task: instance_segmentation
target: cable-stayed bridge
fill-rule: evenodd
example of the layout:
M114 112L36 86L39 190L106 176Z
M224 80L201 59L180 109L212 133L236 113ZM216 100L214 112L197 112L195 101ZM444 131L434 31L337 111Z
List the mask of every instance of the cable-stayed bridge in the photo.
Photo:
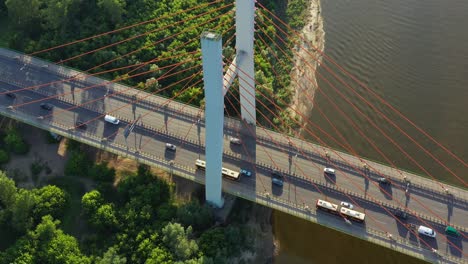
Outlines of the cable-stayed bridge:
M466 228L468 216L468 197L465 190L420 177L391 166L387 166L305 141L299 138L277 133L244 119L226 117L224 121L223 158L223 167L237 172L242 168L252 172L251 176L241 175L238 181L223 180L223 190L228 193L325 225L384 246L431 261L436 261L460 263L466 261ZM57 133L95 147L135 159L143 163L164 168L172 173L205 184L205 173L194 165L197 159L205 160L205 147L211 143L205 137L205 115L204 110L176 102L171 98L166 98L101 79L9 50L0 49L0 93L11 96L1 96L0 102L2 114L23 122ZM352 203L355 210L366 214L366 222L350 224L343 216L317 210L315 206L318 198L338 204L343 200ZM428 226L437 232L436 238L430 238L419 235L409 224ZM443 232L448 224L461 232L458 238L448 236ZM271 181L274 170L283 175L283 186L277 186ZM121 120L120 124L114 125L105 122L104 117L107 113ZM161 78L182 73L173 70L178 64L166 71ZM408 219L398 218L394 213L399 210L409 213ZM335 176L324 174L324 167L334 168L337 172ZM43 102L54 106L50 111L40 107ZM176 151L166 150L166 143L176 146ZM189 82L193 75L179 79L180 83ZM240 139L241 144L231 144L230 138ZM387 185L378 182L381 177L392 183ZM158 91L170 88L171 83L165 87L159 87ZM231 69L237 65L231 61ZM243 78L253 77L245 73ZM241 66L236 71L243 72ZM270 127L276 128L273 122Z

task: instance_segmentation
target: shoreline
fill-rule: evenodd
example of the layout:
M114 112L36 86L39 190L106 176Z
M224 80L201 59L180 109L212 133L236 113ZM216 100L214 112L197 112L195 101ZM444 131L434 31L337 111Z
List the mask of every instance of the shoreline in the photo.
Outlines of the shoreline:
M322 16L320 0L310 0L308 9L309 13L306 24L302 29L300 33L301 37L305 39L297 39L298 42L294 48L296 52L294 56L294 65L290 74L292 80L296 80L290 84L290 88L293 92L293 96L292 101L288 109L292 117L297 118L300 123L304 120L301 115L295 114L298 112L305 116L313 109L313 101L316 89L318 88L315 72L317 68L322 61L322 56L316 49L322 51L324 50L325 42L324 21ZM309 68L313 65L313 70ZM307 62L304 61L305 58Z

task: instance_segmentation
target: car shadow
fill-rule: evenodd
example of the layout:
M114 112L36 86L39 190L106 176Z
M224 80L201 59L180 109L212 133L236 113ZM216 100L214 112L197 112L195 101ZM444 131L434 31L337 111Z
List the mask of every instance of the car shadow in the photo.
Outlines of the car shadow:
M285 186L278 186L274 184L273 183L272 181L271 184L272 194L275 196L281 196L283 193L283 187Z
M384 196L387 200L393 200L393 193L391 184L386 184L378 183L379 189L380 191Z
M463 257L463 241L462 237L455 237L447 235L447 240L451 243L447 243L447 245L451 255L455 256L460 258Z
M333 184L335 185L336 183L336 175L325 173L323 173L325 178L328 183Z
M164 158L167 160L174 160L176 156L176 151L172 151L172 150L165 149Z

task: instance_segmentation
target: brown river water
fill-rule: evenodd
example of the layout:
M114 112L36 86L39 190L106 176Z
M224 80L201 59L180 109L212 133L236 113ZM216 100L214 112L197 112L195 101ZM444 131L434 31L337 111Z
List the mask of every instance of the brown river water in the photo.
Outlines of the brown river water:
M325 52L339 64L441 143L466 162L468 157L468 0L323 0L322 7L325 33ZM409 263L424 263L419 260L276 211L273 216L275 236L280 244L279 254L275 259L275 263ZM431 174L441 180L456 184L461 182L433 160L366 104L322 67L319 72L337 88L333 88L318 76L319 89L330 97L365 133L388 157L396 165L407 170L423 173L421 168L406 157L359 113L342 99L335 89L343 93L412 157ZM336 138L338 134L319 111L320 109L342 135L360 155L387 163L332 105L319 90L315 95L315 105L309 116L312 122L321 126L326 132L318 135L328 144L336 148L341 148L327 137L328 133ZM340 74L349 85L397 124L462 179L468 182L468 168L452 158L383 105L379 101L350 79ZM340 72L332 64L327 63L335 73Z

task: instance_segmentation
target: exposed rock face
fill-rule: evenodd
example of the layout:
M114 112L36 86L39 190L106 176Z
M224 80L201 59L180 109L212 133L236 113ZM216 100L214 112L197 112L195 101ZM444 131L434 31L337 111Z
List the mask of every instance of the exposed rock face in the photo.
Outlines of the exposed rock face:
M325 43L325 33L323 27L323 18L321 14L321 9L320 0L310 0L309 5L309 16L305 25L300 33L301 37L297 41L294 52L295 56L295 64L291 73L291 88L294 92L291 106L289 108L292 116L296 116L302 121L302 117L297 115L297 112L306 115L310 112L313 107L313 100L315 92L317 88L317 84L315 71L322 60L322 57L319 51L323 51Z

